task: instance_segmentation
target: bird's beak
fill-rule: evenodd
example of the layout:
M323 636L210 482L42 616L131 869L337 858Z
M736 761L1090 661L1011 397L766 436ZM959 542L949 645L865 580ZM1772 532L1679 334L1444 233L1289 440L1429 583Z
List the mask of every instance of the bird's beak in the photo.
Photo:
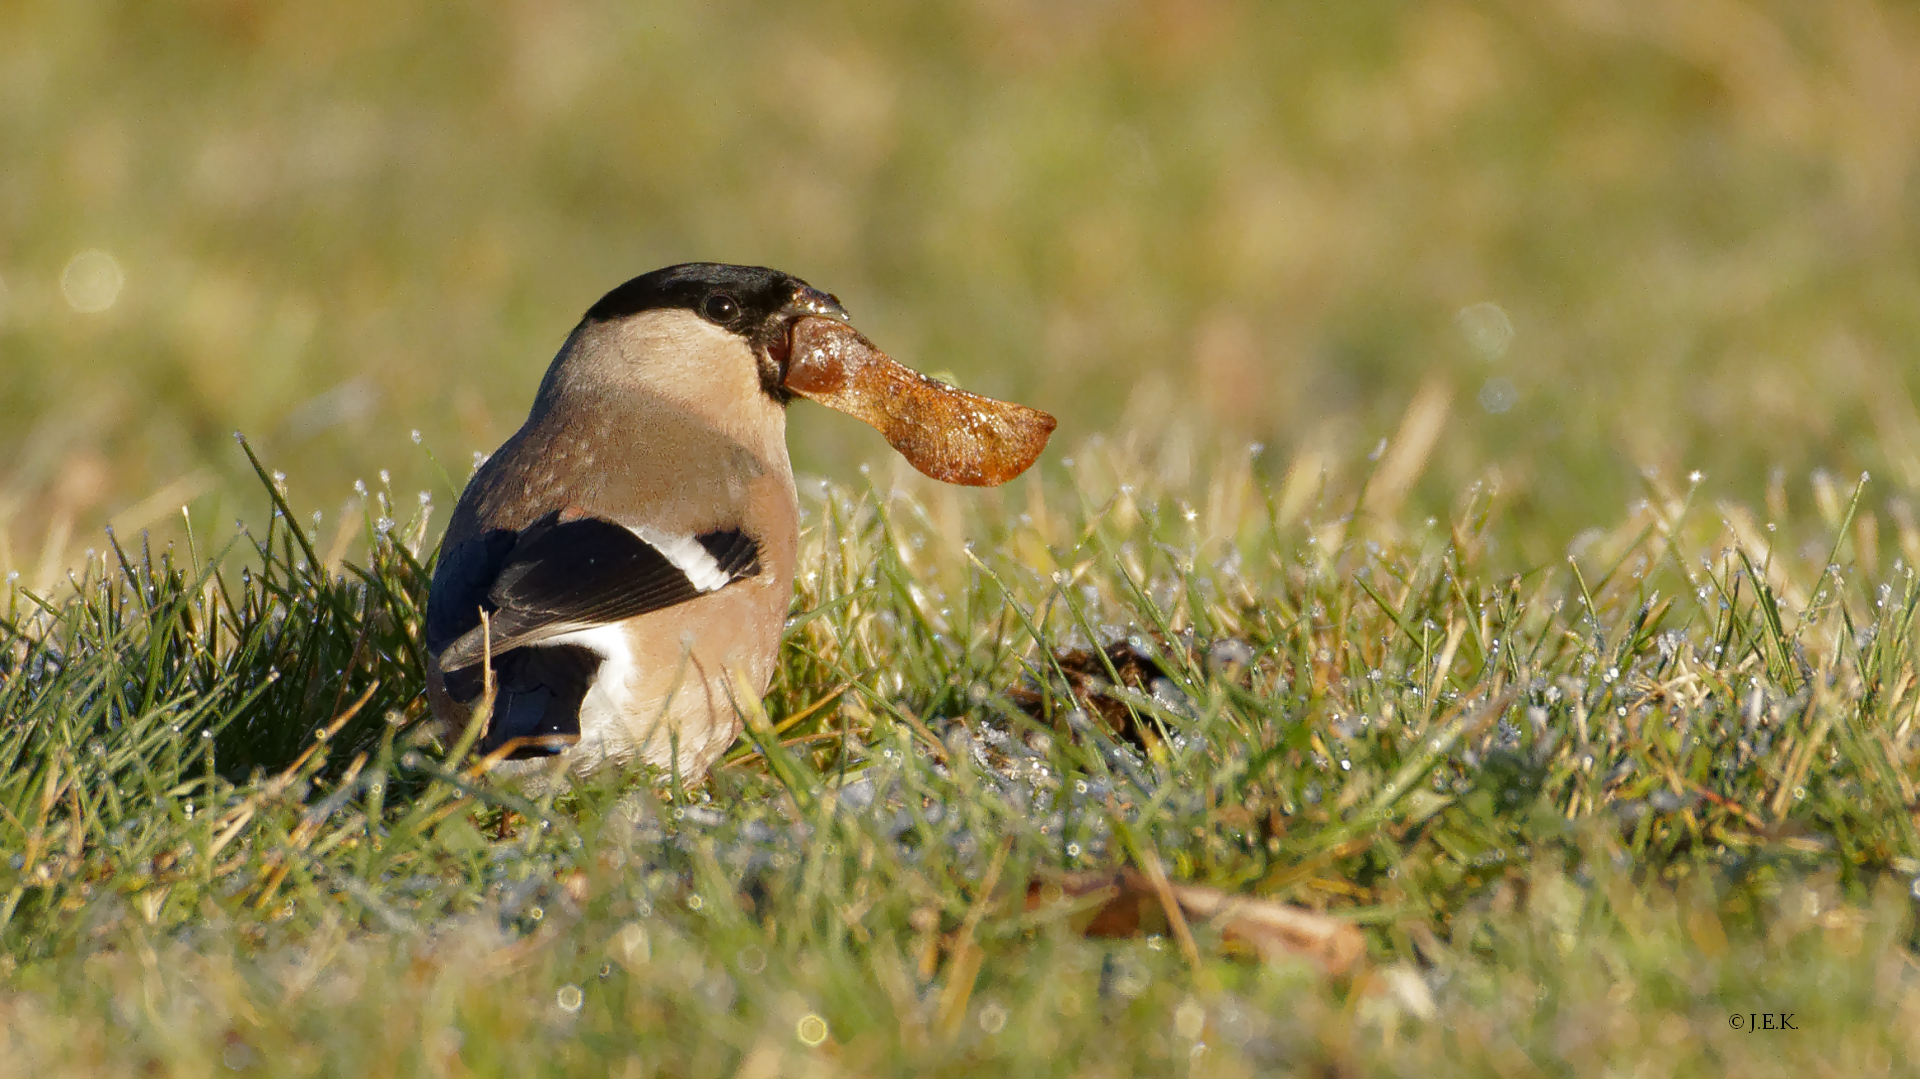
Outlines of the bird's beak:
M892 360L846 323L845 312L822 293L828 305L793 320L783 383L786 390L850 415L876 428L918 471L945 482L975 486L995 486L1017 476L1037 460L1057 422L1051 415L1025 406L982 397L931 379Z
M781 312L791 320L811 316L827 317L844 323L850 322L850 317L836 297L809 286L800 286Z

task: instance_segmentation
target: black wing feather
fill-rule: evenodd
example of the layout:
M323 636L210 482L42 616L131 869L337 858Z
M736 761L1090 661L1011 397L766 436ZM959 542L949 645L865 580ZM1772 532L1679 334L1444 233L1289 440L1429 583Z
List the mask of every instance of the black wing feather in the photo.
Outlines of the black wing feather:
M736 529L711 532L700 535L696 539L716 561L720 570L735 579L757 575L760 569L758 558L758 545L753 538Z
M511 530L495 529L441 551L432 582L427 609L426 642L429 650L437 654L478 625L488 592L517 544L520 533Z
M494 633L515 636L549 622L590 623L610 622L690 600L701 592L662 552L627 529L604 519L586 518L525 533L487 595L501 614Z
M462 544L447 555L436 577L428 613L428 646L440 652L441 669L451 671L477 663L488 645L496 655L548 635L559 628L615 622L691 600L703 593L664 553L622 525L598 517L563 521L553 512L520 532L491 532ZM736 529L696 536L730 580L758 573L757 543ZM488 641L481 640L480 612L488 613Z

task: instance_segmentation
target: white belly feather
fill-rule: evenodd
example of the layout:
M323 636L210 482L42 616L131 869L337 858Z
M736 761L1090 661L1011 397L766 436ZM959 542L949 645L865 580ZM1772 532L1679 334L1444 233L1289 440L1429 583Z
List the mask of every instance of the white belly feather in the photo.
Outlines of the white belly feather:
M675 732L679 737L679 767L684 774L704 770L715 754L732 741L733 724L724 724L725 730L708 730L717 726L709 698L716 697L716 687L709 687L689 649L683 648L676 664L642 664L626 626L598 626L547 639L541 646L570 644L587 648L602 659L584 694L578 714L579 740L570 751L576 771L584 772L607 760L644 763L666 768L674 754ZM717 690L724 701L725 689Z
M636 663L629 636L622 626L603 625L558 636L541 643L548 645L570 644L585 647L600 657L601 662L589 684L579 712L580 741L575 750L582 756L595 761L608 756L627 756L634 734L643 733L632 729L637 719L646 727L656 726L659 717L636 715L635 686L642 672Z

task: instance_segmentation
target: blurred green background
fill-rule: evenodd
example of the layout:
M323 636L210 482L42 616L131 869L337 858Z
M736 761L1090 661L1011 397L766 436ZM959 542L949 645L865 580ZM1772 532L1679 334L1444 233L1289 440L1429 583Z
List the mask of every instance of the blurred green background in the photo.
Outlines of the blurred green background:
M1920 263L1915 244L1920 195L1920 14L1912 5L1546 0L1492 4L980 1L948 5L717 3L156 3L14 0L0 19L0 567L47 571L110 519L130 528L163 520L189 497L235 517L246 469L229 436L239 428L295 483L294 504L338 506L359 476L452 499L428 449L454 480L517 425L544 366L582 310L613 284L652 267L692 258L773 264L841 295L871 338L904 361L1058 413L1062 455L1087 436L1188 429L1198 449L1260 441L1274 473L1310 449L1352 474L1425 385L1448 408L1414 499L1438 507L1489 474L1537 531L1537 559L1643 490L1642 470L1706 471L1721 496L1759 500L1772 477L1874 469L1893 493L1919 486ZM871 431L822 410L795 408L793 442L800 467L837 476L886 451Z

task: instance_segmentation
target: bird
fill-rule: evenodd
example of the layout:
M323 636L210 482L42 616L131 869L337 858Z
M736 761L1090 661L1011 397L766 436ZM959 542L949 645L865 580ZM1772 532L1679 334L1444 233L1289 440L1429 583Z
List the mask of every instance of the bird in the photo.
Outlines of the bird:
M900 366L857 332L839 299L777 269L716 263L683 263L642 274L606 292L573 328L542 378L526 420L470 477L442 539L430 584L424 629L427 697L442 730L457 739L479 722L473 750L494 767L524 772L558 755L576 775L608 765L647 766L688 783L702 777L743 728L744 694L763 695L773 679L792 596L800 517L785 431L786 408L796 398L810 398L874 425L917 469L948 482L980 486L1004 482L1036 460L1056 424L1045 412L968 393Z

